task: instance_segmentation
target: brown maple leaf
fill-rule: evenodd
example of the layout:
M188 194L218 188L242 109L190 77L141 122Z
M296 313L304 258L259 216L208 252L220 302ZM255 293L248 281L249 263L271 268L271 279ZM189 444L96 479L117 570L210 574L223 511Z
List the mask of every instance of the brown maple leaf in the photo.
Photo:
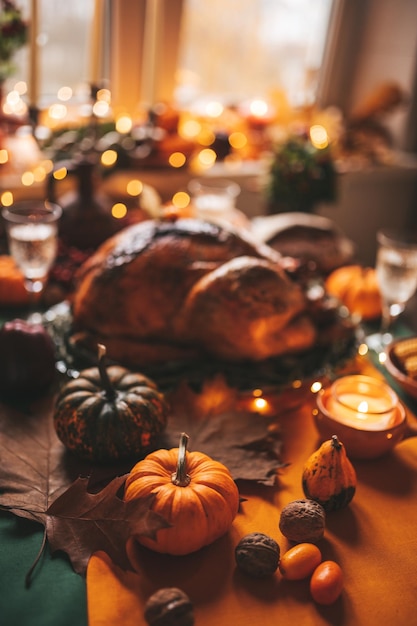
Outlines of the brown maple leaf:
M56 435L52 418L53 398L47 398L23 412L8 406L0 405L0 507L16 515L41 523L45 530L39 553L25 581L30 582L33 571L48 539L52 552L61 550L67 553L75 571L84 575L89 556L96 550L105 550L120 567L129 567L125 551L125 544L128 533L153 535L159 528L166 526L166 522L149 510L150 501L125 503L116 495L125 479L124 473L117 476L117 467L105 468L88 467L69 454ZM103 481L107 484L101 491L97 491L97 484ZM87 486L94 486L94 493L87 491Z
M126 541L130 535L146 535L154 538L158 529L166 527L170 525L159 515L151 511L150 507L154 496L143 499L125 502L117 495L124 483L125 475L114 479L105 487L97 493L87 492L88 479L80 477L57 499L51 505L46 512L46 533L52 552L63 551L68 554L75 572L85 575L89 558L93 552L102 551L106 552L113 562L123 569L131 569L125 550Z
M280 460L282 445L281 436L274 420L254 413L235 410L236 397L220 377L210 384L206 384L197 394L184 382L169 398L172 411L166 432L163 437L163 447L177 447L181 432L187 432L190 438L190 449L198 450L226 465L236 481L251 481L268 486L276 485L278 469L285 466Z
M10 406L0 405L0 506L19 516L34 520L43 524L46 510L52 502L76 477L71 457L65 454L65 448L56 435L51 416L52 406L52 399L48 397L37 403L24 413Z

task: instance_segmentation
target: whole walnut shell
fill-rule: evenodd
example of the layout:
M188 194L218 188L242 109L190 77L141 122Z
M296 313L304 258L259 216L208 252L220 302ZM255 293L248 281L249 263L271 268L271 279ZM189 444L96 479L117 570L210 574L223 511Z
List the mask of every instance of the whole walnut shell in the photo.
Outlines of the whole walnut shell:
M278 543L272 538L262 533L254 532L243 537L235 548L235 558L238 568L246 574L255 577L263 577L273 574L278 568L280 557L280 549Z
M147 622L151 626L194 626L194 621L193 606L187 594L180 589L174 587L170 588L162 588L149 597L145 605L144 616Z
M282 509L279 522L279 529L284 536L291 541L298 543L304 542L313 543L319 540L323 537L325 528L325 509L318 503L309 499L293 500Z

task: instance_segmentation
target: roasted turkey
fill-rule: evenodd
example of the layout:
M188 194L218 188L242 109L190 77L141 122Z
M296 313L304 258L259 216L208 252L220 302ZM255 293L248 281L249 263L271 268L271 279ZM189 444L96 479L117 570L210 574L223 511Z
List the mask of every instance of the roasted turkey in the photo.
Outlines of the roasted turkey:
M178 219L173 221L148 220L126 228L105 242L81 268L72 304L73 322L73 340L92 349L100 342L105 344L109 358L129 366L163 363L169 360L202 358L206 357L230 361L258 361L311 348L317 340L317 329L303 287L289 275L284 258L270 247L259 243L243 231L194 219Z

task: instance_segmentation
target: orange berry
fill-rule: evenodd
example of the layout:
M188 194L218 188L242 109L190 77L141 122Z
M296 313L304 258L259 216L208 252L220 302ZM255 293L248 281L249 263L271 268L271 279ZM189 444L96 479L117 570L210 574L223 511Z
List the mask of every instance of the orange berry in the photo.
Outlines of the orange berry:
M300 543L288 550L281 558L279 569L283 577L288 580L300 580L310 576L319 564L320 564L322 557L320 550L315 544L309 543Z
M343 587L343 573L340 567L335 561L327 560L318 565L314 571L310 580L310 591L314 601L319 604L324 605L328 605L334 603L341 594Z

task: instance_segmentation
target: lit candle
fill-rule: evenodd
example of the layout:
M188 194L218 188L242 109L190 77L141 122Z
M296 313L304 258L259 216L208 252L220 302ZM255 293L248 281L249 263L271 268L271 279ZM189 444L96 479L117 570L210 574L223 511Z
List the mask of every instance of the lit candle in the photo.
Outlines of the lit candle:
M102 61L101 57L102 53L102 34L104 18L104 3L100 0L95 0L94 7L94 14L92 26L91 41L91 84L98 85L103 76L102 75Z
M388 429L396 423L398 408L398 398L388 385L381 381L366 376L355 375L343 377L335 381L331 387L324 392L323 399L323 404L334 421L361 430L382 431Z
M148 0L146 5L145 24L142 72L143 87L142 92L144 104L150 107L156 103L158 99L157 94L158 55L162 41L163 5L160 0Z
M249 105L249 112L247 116L247 120L249 127L255 130L263 130L268 127L271 123L273 119L273 115L270 107L266 101L262 100L253 100Z
M29 82L29 105L36 108L38 103L38 52L37 45L38 23L38 9L37 0L32 0L31 5L30 41Z

